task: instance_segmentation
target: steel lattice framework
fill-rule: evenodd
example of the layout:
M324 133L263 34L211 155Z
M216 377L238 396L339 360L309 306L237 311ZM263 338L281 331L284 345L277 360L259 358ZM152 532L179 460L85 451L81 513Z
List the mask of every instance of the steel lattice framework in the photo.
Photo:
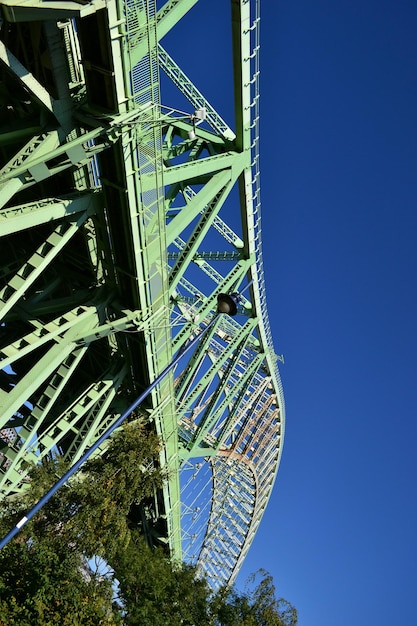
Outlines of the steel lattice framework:
M147 510L147 529L154 540L168 542L173 556L197 563L214 587L234 579L256 532L272 489L280 460L284 423L284 399L268 321L262 265L258 141L259 105L259 4L254 0L231 0L231 28L234 76L235 131L228 126L160 43L197 1L171 0L159 8L153 0L6 0L1 2L0 59L0 331L0 464L1 489L4 497L24 489L28 465L58 451L73 463L163 369L187 340L207 326L215 314L217 293L244 291L236 317L218 316L193 353L152 394L139 417L153 423L164 444L160 462L169 468L169 482ZM162 76L180 93L186 112L164 105L161 95Z

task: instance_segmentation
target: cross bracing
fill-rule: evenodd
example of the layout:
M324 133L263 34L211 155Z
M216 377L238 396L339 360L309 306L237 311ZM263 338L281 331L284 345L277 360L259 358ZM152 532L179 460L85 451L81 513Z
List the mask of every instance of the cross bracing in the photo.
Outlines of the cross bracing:
M28 464L60 452L74 463L167 365L175 353L213 321L191 356L183 357L173 375L167 376L133 418L147 420L163 440L160 462L170 470L163 494L156 495L152 519L157 519L159 531L149 535L169 546L173 556L195 562L214 587L234 579L250 546L271 493L281 455L285 413L282 389L269 325L262 265L259 157L259 4L257 0L231 0L234 122L226 122L204 94L204 84L197 86L175 60L175 47L161 43L196 4L196 0L171 0L160 6L153 0L92 0L88 2L33 0L0 2L0 241L0 487L4 497L25 489ZM216 315L217 294L243 291L236 318ZM162 85L170 81L169 102L164 101Z

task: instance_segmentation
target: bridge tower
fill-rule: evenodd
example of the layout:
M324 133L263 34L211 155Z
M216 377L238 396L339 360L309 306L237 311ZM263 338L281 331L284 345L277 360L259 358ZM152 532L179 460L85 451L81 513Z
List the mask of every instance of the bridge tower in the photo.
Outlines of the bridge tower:
M261 243L259 162L259 0L231 0L229 16L233 72L234 123L229 127L204 96L204 79L198 88L175 61L175 49L168 51L162 45L197 0L172 0L160 5L154 0L3 0L0 4L0 482L2 498L25 490L28 465L60 452L73 464L168 364L174 354L213 320L218 293L242 292L235 317L218 316L191 356L158 386L140 409L140 418L152 424L163 442L160 463L169 469L169 481L148 512L149 536L168 545L172 555L196 563L214 587L234 579L253 539L272 490L281 455L284 424L284 401L266 306Z

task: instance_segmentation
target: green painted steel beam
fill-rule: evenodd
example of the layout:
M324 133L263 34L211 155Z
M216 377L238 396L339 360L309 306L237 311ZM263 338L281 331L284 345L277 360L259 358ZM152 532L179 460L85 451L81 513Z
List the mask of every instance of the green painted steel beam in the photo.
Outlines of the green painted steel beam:
M224 188L219 191L203 212L203 213L189 238L187 244L182 251L170 273L169 279L170 289L170 295L172 295L180 279L184 274L186 269L194 257L199 246L208 232L217 214L226 200L230 192L234 181L230 181Z
M193 388L188 392L186 397L180 407L181 413L184 414L190 410L192 405L196 400L199 395L207 386L211 384L215 376L217 376L219 371L228 359L230 354L240 345L241 340L251 333L256 323L255 319L249 319L241 328L239 332L232 339L229 343L227 350L224 350L221 355L201 377Z
M143 114L143 110L130 112L110 118L110 123L98 125L92 130L69 140L60 145L57 131L52 131L33 138L0 170L0 190L2 194L6 192L5 185L10 180L20 181L14 193L22 186L30 182L39 182L68 167L79 166L117 141L126 130L134 126L137 132L139 120ZM91 144L94 140L95 144Z
M224 239L235 248L239 250L244 249L244 243L240 237L234 232L220 216L216 216L213 225L217 232L221 234ZM191 187L187 186L181 187L176 189L171 197L171 190L168 191L167 195L172 202L180 190L187 203L191 201L196 192Z
M70 17L81 16L85 16L103 8L106 6L105 0L94 0L82 4L76 1L67 0L63 1L46 0L2 0L1 6L3 15L8 22L27 22L45 20L59 20Z
M1 348L0 353L2 367L6 367L34 352L46 344L52 341L61 343L62 337L69 329L74 329L76 325L84 330L78 332L75 339L77 342L85 331L84 327L86 320L90 320L91 316L96 317L96 324L98 325L98 313L95 307L77 307L77 308L64 314L52 321L38 326L31 332L21 337L16 341ZM87 329L91 325L87 323Z
M238 380L230 384L233 375L236 377L235 367L239 362L248 342L248 336L245 336L228 363L225 371L221 378L221 382L214 393L200 420L196 431L191 441L187 446L186 451L182 451L182 458L189 458L204 455L205 448L204 441L209 434L213 436L213 429L226 410L228 409L228 416L226 419L226 426L234 422L236 418L236 409L241 399L242 388L246 393L247 387L247 383L264 359L264 355L260 354L255 357L246 372L238 375ZM219 449L221 441L218 441L216 448ZM219 402L223 396L223 401ZM237 399L234 398L238 394Z
M197 0L168 0L158 12L157 17L157 21L158 25L157 29L158 33L158 38L161 39L168 33L197 2Z
M78 213L84 213L89 216L96 214L102 206L102 197L96 192L85 192L61 198L47 198L42 200L8 208L4 208L0 213L0 237L7 236L29 228L71 217Z
M231 178L236 178L247 164L248 160L247 155L231 152L201 159L195 162L191 162L169 167L164 172L164 185L170 185L179 182L192 181L196 183L203 181L205 176L211 175L222 170L230 170L231 174Z
M207 150L211 156L217 154L234 150L234 144L220 136L200 126L194 126L192 122L192 112L187 116L162 115L160 119L164 136L163 154L165 159L180 155L188 149L192 150L195 158L201 153L203 148ZM182 145L174 144L173 139L181 136L183 141ZM192 131L195 136L190 138L189 133Z
M12 417L24 404L33 392L37 390L62 363L71 353L75 346L70 340L67 333L66 339L54 344L38 362L36 369L29 372L7 393L0 389L0 409L1 415L0 428L5 428Z
M238 261L241 257L240 253L237 251L228 252L224 251L208 251L202 252L200 251L195 254L194 260L211 261Z
M232 130L193 83L162 46L159 43L158 50L158 58L160 65L166 74L170 79L180 90L184 94L195 110L204 108L206 112L206 120L213 130L221 136L230 141L234 140L235 134Z
M242 402L246 402L245 398L247 394L247 390L251 380L256 372L262 364L265 358L265 354L259 353L250 364L239 382L238 386L234 390L236 396L230 403L229 410L229 414L222 426L219 434L216 433L217 443L216 448L217 452L224 445L229 431L236 423L237 414ZM219 407L224 409L226 407Z
M130 312L122 317L101 324L100 319L107 308L108 302L102 301L99 306L79 306L72 310L64 313L54 320L42 325L37 325L33 331L20 338L16 341L0 348L0 355L2 368L12 365L16 361L37 350L51 341L61 342L64 334L71 328L73 335L73 342L79 345L87 345L93 341L121 332L143 332L149 328L150 320L142 318L141 311ZM92 327L90 320L93 315L95 321ZM84 324L87 319L89 324Z
M71 445L67 450L66 457L73 462L77 461L88 447L90 447L118 416L110 407L116 396L119 388L128 373L128 365L121 363L116 371L112 372L106 373L106 379L95 384L96 390L93 389L85 393L82 400L78 403L83 405L83 411L74 419L75 423L72 428L76 435ZM95 395L91 397L92 391L96 391ZM82 419L82 424L77 423ZM61 417L66 421L64 415Z
M231 0L232 18L233 57L234 77L234 96L236 128L236 146L238 150L249 151L251 144L250 130L251 124L251 74L250 57L251 51L250 38L251 26L250 13L251 3L238 0Z
M46 156L51 151L55 149L59 142L58 133L55 131L51 131L32 138L0 171L0 208L4 206L24 185L26 181L23 176L33 164L35 168L40 155ZM44 159L41 157L39 163L43 163ZM24 161L27 164L23 167L21 165Z
M50 113L54 114L54 105L56 106L55 100L33 75L16 57L5 45L1 40L0 42L0 62L4 64L7 69L19 79L26 89L36 98L37 102L47 109Z
M217 293L227 293L230 291L238 290L241 281L253 263L253 259L242 259L232 268L223 281L206 299L202 304L198 312L200 320L203 319L216 309ZM195 327L195 322L184 325L186 326L177 334L173 340L173 346L175 350L180 349L185 343L190 335L193 334Z
M240 256L239 252L229 252L223 251L217 250L219 251L206 251L202 252L200 251L195 254L192 260L194 261L235 261L239 260ZM176 261L180 256L182 252L168 252L168 260Z
M230 189L231 177L232 173L230 169L226 169L216 173L210 180L176 216L167 226L167 245L170 245L182 232L200 213L204 213L208 204L213 203L215 208L220 203L219 209L224 200L223 192L221 195L222 203L217 197L219 193Z
M40 402L34 407L30 418L25 420L18 430L19 445L7 474L0 482L0 489L4 489L7 481L13 482L8 488L16 488L30 469L26 461L38 462L46 457L70 436L74 439L64 456L74 462L87 447L91 445L108 425L110 416L112 421L117 418L109 410L110 404L127 372L127 367L124 363L113 373L107 372L105 380L89 386L81 395L74 399L73 404L62 412L50 419L51 414L64 389L68 392L69 381L79 365L85 353L85 348L78 348L73 352L74 358L69 368L65 368L63 363L53 378L54 384L46 388L44 395L46 403Z
M19 269L9 282L0 292L0 321L6 314L22 297L29 287L40 275L53 260L79 229L88 216L85 211L75 222L71 222L67 221L57 226L54 230L41 245Z
M133 67L146 55L150 45L153 47L170 31L183 16L196 4L197 0L168 0L168 2L160 9L155 17L147 14L142 10L141 14L143 18L141 23L139 14L137 21L139 28L129 43L130 49L130 61ZM147 30L147 25L150 19L154 19L157 26L156 32L158 37L149 41L149 34Z
M205 335L203 339L198 345L181 374L176 383L176 391L177 405L181 406L182 402L188 394L190 385L198 370L201 362L208 350L211 342L220 324L220 317L218 317L213 324L209 331Z
M256 380L256 373L251 382L254 388L253 392L250 397L250 402L242 404L236 408L236 422L233 424L223 424L218 435L218 445L216 449L217 451L225 440L231 438L233 442L234 449L238 449L241 443L247 435L247 431L251 427L253 416L256 412L256 407L263 402L261 399L267 388L271 383L271 378L266 376L261 380ZM241 401L244 401L242 396Z

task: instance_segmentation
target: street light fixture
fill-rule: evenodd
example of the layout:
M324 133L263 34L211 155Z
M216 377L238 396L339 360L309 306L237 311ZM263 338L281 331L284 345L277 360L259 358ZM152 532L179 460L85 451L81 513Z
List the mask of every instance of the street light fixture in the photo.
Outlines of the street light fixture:
M237 305L240 299L240 294L236 292L231 294L220 293L217 297L217 313L224 313L230 316L235 316L237 313Z

